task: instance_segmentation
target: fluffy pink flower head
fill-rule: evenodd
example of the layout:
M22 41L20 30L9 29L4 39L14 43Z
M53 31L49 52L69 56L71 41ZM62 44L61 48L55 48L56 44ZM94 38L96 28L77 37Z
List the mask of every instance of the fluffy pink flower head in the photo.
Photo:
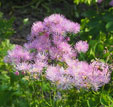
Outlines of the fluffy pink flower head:
M89 78L91 70L92 70L90 66L87 62L81 61L80 63L79 61L75 63L74 67L68 68L71 73L72 76L74 80L75 87L78 88L89 88L89 86L92 87L90 85Z
M57 88L64 89L68 89L72 87L72 81L73 81L72 77L69 77L71 76L67 74L69 74L67 70L66 72L63 67L55 66L49 66L47 70L46 75L47 79L51 80L53 82L57 85Z
M43 51L48 50L50 46L50 42L49 38L47 38L44 34L43 36L39 36L38 39L36 39L33 41L29 43L27 47L32 48L30 49L35 49L40 52Z
M78 23L72 22L64 17L63 15L58 14L54 14L44 19L44 23L45 29L49 32L53 34L65 35L65 33L69 32L77 34L75 33L78 33L80 30L80 25Z
M39 61L38 63L34 64L33 63L30 70L29 68L29 72L32 73L41 73L43 69L43 67L45 67L44 63Z
M63 15L57 14L53 14L48 17L44 19L44 22L48 25L52 24L50 23L57 24L61 24L65 18Z
M73 22L72 22L68 20L65 22L65 24L64 28L65 28L67 32L75 33L75 34L79 32L80 30L80 24Z
M72 50L71 45L70 45L66 42L61 42L58 46L59 49L63 52L68 53Z
M52 81L53 82L57 82L58 81L60 77L59 68L58 66L54 67L56 66L49 66L46 72L46 78Z
M19 63L21 61L26 61L31 59L30 53L25 49L21 46L17 45L16 45L14 49L10 51L8 51L8 56L10 60L11 61L17 63Z
M90 64L93 70L91 76L89 77L93 87L95 90L98 90L98 88L106 84L110 81L110 77L111 71L110 73L108 65L102 62L98 61L94 61Z
M62 35L65 34L65 29L61 26L63 25L57 24L59 25L55 25L51 26L51 32L54 34Z
M79 52L77 53L83 52L84 53L88 51L89 46L87 42L85 41L81 41L83 40L79 41L75 44L74 48L75 46L75 49Z
M31 66L27 63L23 62L21 63L20 63L16 65L16 69L19 71L25 71L29 70Z
M39 33L43 32L44 28L43 23L41 21L33 23L33 25L31 29L31 34L32 36L36 36L40 34Z

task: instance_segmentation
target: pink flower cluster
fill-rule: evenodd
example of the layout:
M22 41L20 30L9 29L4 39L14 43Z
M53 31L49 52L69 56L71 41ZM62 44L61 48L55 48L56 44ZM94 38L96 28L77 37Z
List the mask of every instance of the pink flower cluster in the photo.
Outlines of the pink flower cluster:
M109 69L107 64L97 61L93 61L92 63L88 64L87 62L81 61L74 61L71 66L68 66L65 70L63 67L55 66L49 66L46 73L47 78L51 81L57 84L58 88L67 89L68 89L74 86L74 87L79 88L84 88L88 89L92 88L92 89L97 91L99 88L100 87L109 82L110 78L110 74Z
M75 46L73 46L67 42L71 39L66 35L73 33L76 34L80 31L80 25L71 21L67 19L63 16L58 14L54 14L50 16L45 18L43 22L39 21L39 22L34 23L31 29L31 33L29 37L27 38L29 39L28 43L25 43L23 47L21 46L16 45L14 49L9 51L8 50L8 54L5 58L5 62L8 62L14 66L15 70L15 75L19 75L20 73L25 74L24 72L29 73L33 76L34 74L37 79L40 75L45 75L46 78L57 85L58 88L64 89L68 89L73 87L80 88L87 88L87 89L91 88L95 90L98 90L98 88L105 84L109 82L110 78L110 73L108 67L108 65L101 62L95 61L89 64L88 63L83 61L79 61L77 58L77 53L83 52L84 53L88 51L88 46L87 42L83 41L80 41L75 44ZM46 71L42 73L45 67Z

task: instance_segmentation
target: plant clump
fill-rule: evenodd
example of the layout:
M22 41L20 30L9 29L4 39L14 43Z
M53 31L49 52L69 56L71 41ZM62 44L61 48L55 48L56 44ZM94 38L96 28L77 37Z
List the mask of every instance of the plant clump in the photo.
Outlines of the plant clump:
M24 75L30 74L32 78L33 77L37 79L42 75L45 77L57 86L57 88L62 89L69 89L73 87L76 87L77 89L82 88L97 90L103 85L108 83L110 79L110 73L108 65L102 62L98 61L94 61L90 63L89 63L85 61L79 61L78 56L81 52L85 53L87 52L89 47L87 42L85 41L79 41L74 45L73 45L69 43L70 39L68 35L69 34L77 34L80 30L80 25L67 19L62 15L58 14L54 14L50 16L45 18L43 22L39 21L34 23L31 29L31 32L28 38L28 42L24 44L24 46L23 47L18 45L16 45L14 49L9 51L8 50L8 54L5 58L5 62L7 62L14 66L15 71L15 75L19 75L21 73L26 74Z

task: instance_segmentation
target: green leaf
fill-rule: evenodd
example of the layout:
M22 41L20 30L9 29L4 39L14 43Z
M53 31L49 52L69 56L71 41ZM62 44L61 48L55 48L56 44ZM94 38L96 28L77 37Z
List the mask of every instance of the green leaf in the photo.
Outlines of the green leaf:
M99 101L98 95L97 97L96 95L92 97L88 100L87 99L87 103L88 107L98 107Z
M96 40L90 40L89 43L90 49L89 53L90 51L90 56L91 54L94 58L95 57L96 47L98 43L98 41Z
M96 47L98 52L102 52L104 49L104 45L101 43L100 43L96 46L98 47Z
M101 104L107 106L111 105L113 103L113 99L110 95L105 92L104 91L101 95L100 100Z
M91 9L87 11L84 13L85 18L86 17L92 18L91 17L96 15L96 11L93 9Z
M23 21L24 25L28 24L29 22L29 18L25 18Z
M42 90L45 91L49 91L50 89L50 84L45 82L43 82L41 88L42 86Z
M106 26L107 31L113 32L113 21L111 21L107 23Z

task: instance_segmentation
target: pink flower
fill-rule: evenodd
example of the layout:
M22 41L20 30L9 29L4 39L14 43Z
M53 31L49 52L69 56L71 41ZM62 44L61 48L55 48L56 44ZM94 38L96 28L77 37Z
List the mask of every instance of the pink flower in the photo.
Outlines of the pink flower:
M13 73L18 76L19 74L19 72L17 71Z
M80 41L76 43L74 47L75 47L75 48L79 53L82 52L84 53L88 51L89 46L87 42L83 41Z
M9 61L10 59L12 62L19 63L21 61L26 61L31 59L30 53L25 49L21 46L17 45L16 45L14 49L9 51L8 52Z
M23 75L27 74L26 73L24 70L22 73L21 71L22 75Z
M33 25L31 29L31 34L32 36L36 36L39 35L40 32L43 32L44 27L42 22L41 21L33 23Z
M31 65L27 63L23 62L21 63L20 63L16 65L16 69L20 71L28 71L30 69Z
M51 80L53 82L57 82L59 80L60 76L59 67L49 66L46 72L46 75L47 79Z
M61 24L65 18L63 15L57 14L54 14L50 15L50 16L45 18L44 21L47 25L51 25L51 23L57 24Z
M109 70L108 65L102 62L98 61L94 61L90 64L93 70L92 73L93 74L89 77L93 87L95 90L98 90L99 87L103 86L103 85L108 83L110 80L110 76L111 72Z

